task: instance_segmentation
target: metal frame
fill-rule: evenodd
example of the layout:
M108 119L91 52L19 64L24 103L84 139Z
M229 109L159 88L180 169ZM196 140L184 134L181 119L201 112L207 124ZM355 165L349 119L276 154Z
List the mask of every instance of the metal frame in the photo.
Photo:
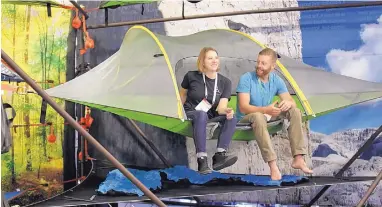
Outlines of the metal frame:
M195 19L209 18L213 17L230 16L250 14L270 13L281 12L301 11L316 10L329 9L348 8L357 7L378 6L382 6L382 1L375 1L371 2L360 2L354 3L334 4L311 6L292 7L284 8L261 9L253 10L249 10L230 12L213 13L207 14L196 15L184 16L184 11L182 12L182 16L179 17L161 18L142 20L113 23L106 22L105 24L93 25L87 26L87 30L94 29L103 28L124 26L131 25L154 23L171 21L175 21ZM104 11L107 12L107 10Z
M360 207L364 205L364 204L367 200L371 194L378 184L382 178L382 169L380 172L369 188L366 193L365 195L360 201L357 206L358 207Z
M334 177L337 178L343 178L343 174L350 166L360 155L361 153L370 148L374 141L382 131L382 124L376 131L376 132L371 135L371 136L358 150L342 168L338 171ZM311 206L329 189L331 185L325 185L316 195L306 206Z

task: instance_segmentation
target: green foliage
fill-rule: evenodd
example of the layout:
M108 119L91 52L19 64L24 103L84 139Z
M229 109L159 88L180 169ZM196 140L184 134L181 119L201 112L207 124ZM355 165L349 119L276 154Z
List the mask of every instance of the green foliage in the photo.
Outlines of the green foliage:
M48 187L41 189L31 194L32 198L24 197L14 201L19 205L25 205L33 201L47 198L62 190L62 170L63 166L62 139L64 133L63 118L48 105L45 121L53 123L54 134L57 138L55 143L48 143L47 138L50 133L50 126L38 126L40 122L42 98L34 93L20 94L14 93L10 96L7 90L2 98L4 102L9 103L13 106L17 114L14 120L11 130L13 141L14 150L2 155L2 189L9 191L19 188L24 189L39 187L42 180L49 183ZM34 80L44 89L51 87L46 81L53 81L55 85L65 82L67 38L70 21L70 11L59 8L52 8L52 17L48 17L45 7L25 5L2 4L2 15L1 19L2 33L2 49ZM17 86L25 92L26 83L9 83L12 85ZM57 99L58 104L63 108L65 102Z

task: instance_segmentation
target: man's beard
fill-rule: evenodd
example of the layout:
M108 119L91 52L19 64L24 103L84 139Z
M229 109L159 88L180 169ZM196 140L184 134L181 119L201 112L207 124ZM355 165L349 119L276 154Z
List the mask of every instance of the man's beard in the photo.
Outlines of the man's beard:
M269 68L266 70L258 70L257 66L256 69L256 74L260 77L264 77L268 75L271 71L271 69Z

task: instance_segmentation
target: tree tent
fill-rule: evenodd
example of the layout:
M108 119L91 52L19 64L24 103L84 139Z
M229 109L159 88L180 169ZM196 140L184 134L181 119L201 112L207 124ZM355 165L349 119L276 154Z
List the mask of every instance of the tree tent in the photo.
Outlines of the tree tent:
M55 97L82 104L129 118L186 136L192 137L192 130L191 123L187 118L180 100L179 89L183 77L187 71L196 70L196 59L202 47L209 46L215 48L219 54L222 74L229 78L232 82L232 94L229 105L236 110L236 95L235 90L241 75L246 72L255 70L257 55L265 46L251 36L241 32L225 29L212 29L185 36L167 36L155 34L143 26L133 26L126 33L120 48L117 52L87 73L56 87L46 90L49 95ZM308 65L279 53L276 71L285 81L290 92L302 112L305 121L351 105L382 97L382 84L357 79L328 72ZM233 140L250 140L254 139L250 126L238 124ZM269 123L270 134L281 129L282 121Z

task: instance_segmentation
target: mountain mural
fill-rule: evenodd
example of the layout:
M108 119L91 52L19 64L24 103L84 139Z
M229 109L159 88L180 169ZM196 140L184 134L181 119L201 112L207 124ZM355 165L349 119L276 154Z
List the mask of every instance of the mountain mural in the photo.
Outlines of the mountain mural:
M327 135L315 132L310 133L311 142L313 149L313 153L312 160L314 168L314 175L322 175L331 176L337 173L345 164L370 137L377 130L374 128L367 128L365 129L353 129L337 132ZM332 186L320 200L319 204L322 205L347 206L354 206L361 200L371 183L372 182L367 182L363 183L360 183ZM355 162L345 171L344 176L376 176L382 168L382 149L381 145L382 141L382 135L380 135L373 143L371 147L365 150ZM382 187L380 184L368 200L370 206L382 206ZM310 189L311 193L313 194L317 192L319 188L315 189L316 190Z

